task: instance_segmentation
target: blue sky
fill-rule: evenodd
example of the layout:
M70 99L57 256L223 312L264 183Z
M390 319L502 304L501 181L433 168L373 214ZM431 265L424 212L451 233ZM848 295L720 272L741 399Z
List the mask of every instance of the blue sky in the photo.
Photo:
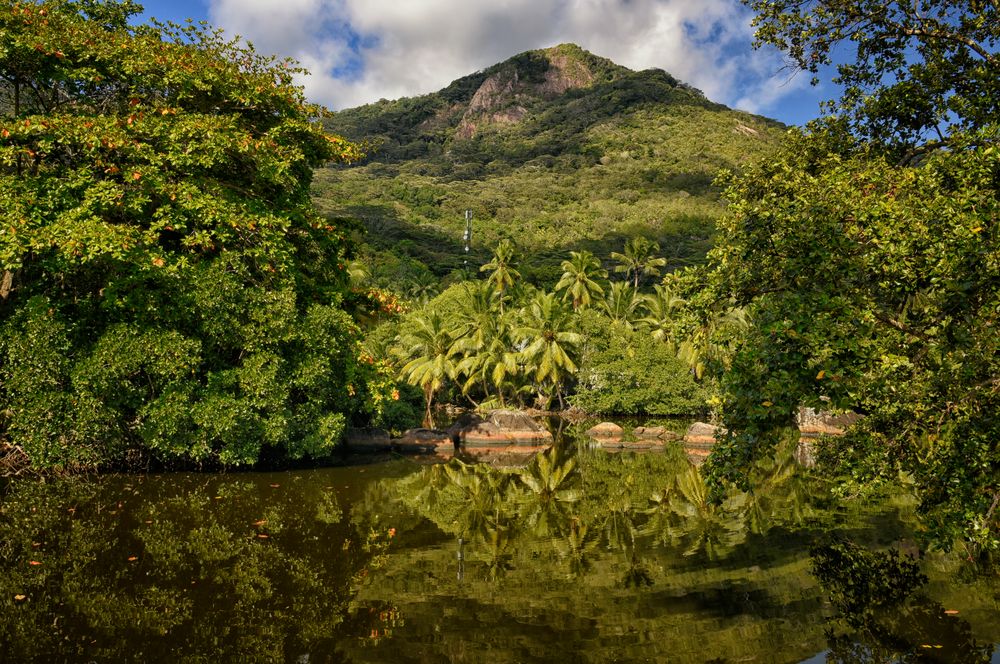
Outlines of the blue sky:
M632 69L659 67L703 91L714 101L797 125L818 116L820 101L834 94L832 85L809 86L809 74L787 70L782 54L772 49L751 50L750 12L735 0L183 0L145 0L146 16L179 21L188 18L203 20L251 40L261 52L297 58L312 74L301 81L311 99L335 109L376 101L437 91L454 79L528 50L570 41Z

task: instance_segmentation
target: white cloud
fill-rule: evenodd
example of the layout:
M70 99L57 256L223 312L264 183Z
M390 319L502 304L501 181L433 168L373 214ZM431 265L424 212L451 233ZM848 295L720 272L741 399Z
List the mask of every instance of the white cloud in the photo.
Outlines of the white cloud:
M736 0L480 0L210 0L211 21L253 41L259 50L298 58L313 74L302 81L310 98L334 108L436 91L457 78L523 51L570 41L632 69L659 67L705 92L710 99L755 112L766 110L787 94L802 87L798 80L783 85L788 75L780 72L781 58L773 52L749 50L752 37L748 11ZM350 43L348 27L362 39ZM344 78L345 69L355 74Z

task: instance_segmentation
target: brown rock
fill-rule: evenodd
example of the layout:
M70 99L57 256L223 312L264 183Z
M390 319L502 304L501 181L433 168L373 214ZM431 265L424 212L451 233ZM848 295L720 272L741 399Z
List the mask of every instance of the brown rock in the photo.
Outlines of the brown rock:
M700 422L696 422L689 427L683 439L685 443L707 445L715 444L717 437L725 433L725 429L711 424Z
M835 414L829 411L819 411L815 409L802 407L798 411L796 419L801 433L806 436L829 435L839 436L844 434L846 429L861 419L860 415L849 411L841 414Z
M513 443L522 443L535 446L549 444L553 441L551 433L542 427L525 412L511 410L496 410L489 413L485 421L477 416L461 417L448 431L451 440L470 446L488 446L509 445Z
M593 438L604 439L620 439L624 433L624 429L620 426L610 422L602 422L589 429L585 434Z

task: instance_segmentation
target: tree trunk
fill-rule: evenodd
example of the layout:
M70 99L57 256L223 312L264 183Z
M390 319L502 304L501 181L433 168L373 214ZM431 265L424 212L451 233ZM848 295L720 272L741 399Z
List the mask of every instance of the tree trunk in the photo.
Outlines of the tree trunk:
M425 401L426 405L424 421L423 424L424 428L433 429L434 427L434 423L431 409L434 393L435 392L428 386L424 388Z
M5 270L3 274L2 280L0 280L0 299L7 300L13 288L13 284L14 272L10 270Z

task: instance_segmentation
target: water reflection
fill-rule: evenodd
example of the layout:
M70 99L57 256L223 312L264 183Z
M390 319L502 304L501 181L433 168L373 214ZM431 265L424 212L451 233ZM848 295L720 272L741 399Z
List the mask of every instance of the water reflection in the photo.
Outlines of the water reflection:
M656 454L615 454L566 443L549 449L519 467L499 467L458 459L439 465L396 464L265 475L105 477L70 481L18 482L5 490L0 512L0 661L307 661L311 662L546 661L801 661L822 652L822 660L839 662L988 661L1000 634L1000 587L994 567L978 570L957 556L925 555L919 569L902 554L876 554L912 537L912 501L901 495L876 504L835 503L823 481L796 468L790 452L756 468L753 494L733 493L720 504L709 503L703 478L680 447Z
M18 483L4 498L0 515L0 558L5 572L0 581L5 608L0 616L0 645L4 661L201 661L220 658L233 661L280 661L294 659L312 648L331 648L355 581L385 545L386 533L364 523L346 527L334 490L317 485L291 487L219 477L157 476Z

